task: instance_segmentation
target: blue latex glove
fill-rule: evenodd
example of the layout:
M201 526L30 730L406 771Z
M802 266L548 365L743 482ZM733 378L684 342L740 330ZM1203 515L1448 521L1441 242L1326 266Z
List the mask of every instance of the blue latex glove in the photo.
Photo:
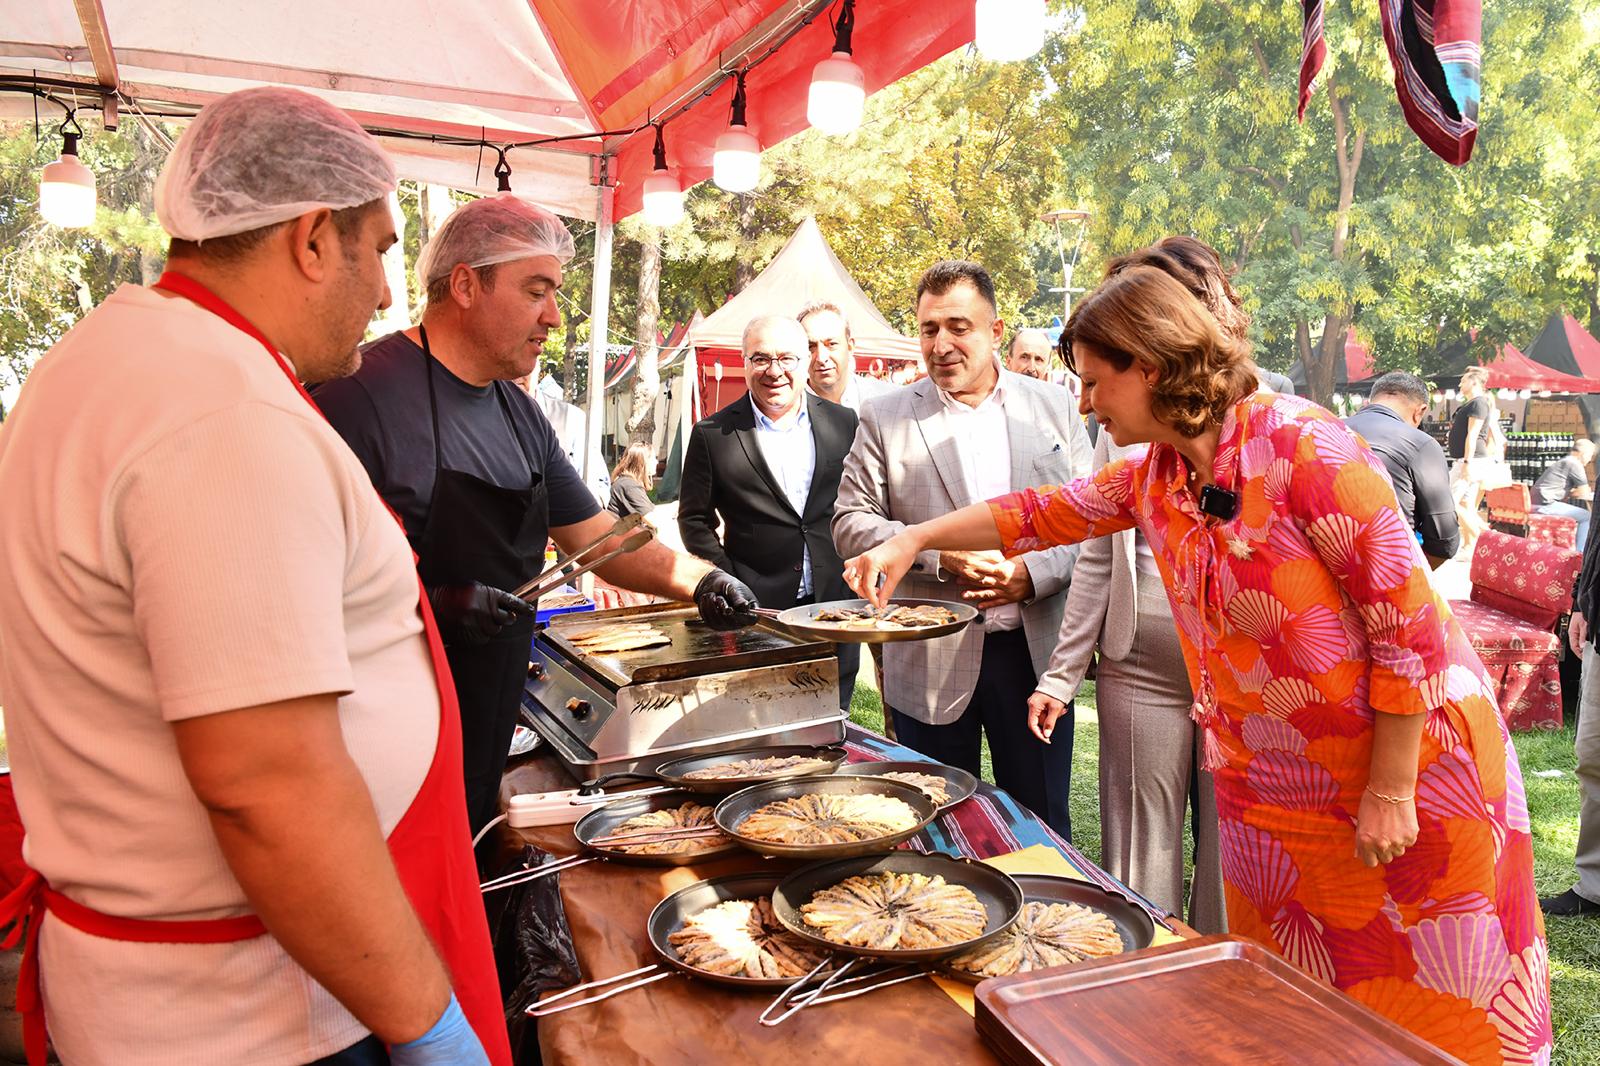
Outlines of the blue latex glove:
M478 1038L465 1017L453 993L449 1005L429 1031L413 1041L393 1046L389 1049L391 1066L488 1066L489 1060Z

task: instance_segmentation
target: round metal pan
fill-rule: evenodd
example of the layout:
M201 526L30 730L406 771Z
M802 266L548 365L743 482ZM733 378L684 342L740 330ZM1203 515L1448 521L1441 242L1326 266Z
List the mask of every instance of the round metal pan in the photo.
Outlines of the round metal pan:
M749 900L771 895L781 879L778 875L757 873L726 876L701 881L672 893L653 909L648 919L647 930L651 944L665 965L693 977L739 989L782 989L794 984L798 977L758 978L717 974L693 967L681 960L668 938L683 927L693 915L727 900Z
M1087 882L1059 875L1035 874L1013 874L1013 878L1021 888L1026 902L1061 903L1075 903L1103 913L1112 920L1122 941L1124 953L1139 950L1152 944L1155 933L1155 923L1147 911L1124 897ZM944 976L975 984L987 978L953 968L945 964L940 971Z
M1020 914L1024 898L1022 888L1008 874L982 862L935 853L929 854L901 851L882 856L836 860L805 867L785 877L772 892L774 915L782 925L806 941L838 952L898 962L912 962L936 960L973 948L1008 930ZM989 915L983 935L957 944L931 949L872 949L834 943L806 926L800 910L817 892L855 876L888 872L939 875L948 883L963 885L975 894Z
M680 806L686 802L704 803L704 797L695 793L676 791L653 794L635 799L624 799L601 806L588 813L575 824L573 831L578 842L591 851L607 859L634 865L669 866L687 865L724 856L739 850L740 845L732 840L701 850L663 854L645 854L626 852L614 846L595 846L591 841L614 834L617 827L630 818L647 812Z
M956 621L940 625L892 630L863 630L842 628L835 623L817 622L814 617L821 611L871 607L865 599L849 599L797 606L778 612L773 620L778 624L807 637L837 643L872 644L933 639L959 632L978 617L979 611L969 604L935 599L896 598L888 606L936 606L948 609L958 617Z
M578 791L578 795L593 795L603 791L605 785L627 780L654 781L682 790L704 794L725 795L759 783L801 776L815 776L833 773L848 756L843 746L778 745L757 747L677 758L658 765L653 772L637 771L607 774L583 785ZM789 769L766 774L720 779L697 779L683 776L694 771L723 763L756 758L781 758L800 755L827 763L826 767Z
M941 777L946 783L946 790L951 798L937 807L941 814L970 798L976 791L977 779L967 771L943 764L915 761L881 761L850 764L838 768L835 772L836 776L879 777L892 772L905 772Z
M916 834L937 816L938 808L926 794L914 786L887 779L853 776L834 776L792 778L749 787L726 798L716 806L715 819L719 827L745 847L768 856L814 861L874 854L890 851L898 844ZM870 840L836 844L804 845L763 841L738 833L738 826L753 812L769 803L802 795L817 793L855 795L883 795L901 799L917 814L918 822L906 830Z

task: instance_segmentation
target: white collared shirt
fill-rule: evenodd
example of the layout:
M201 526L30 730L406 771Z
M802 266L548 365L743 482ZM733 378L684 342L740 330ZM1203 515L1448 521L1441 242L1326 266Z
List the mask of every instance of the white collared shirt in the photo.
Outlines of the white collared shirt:
M973 503L1006 495L1011 492L1011 451L1005 405L1007 397L1003 373L994 390L975 407L967 405L943 390L938 391L947 428L960 456L968 494ZM983 611L984 632L999 632L1017 629L1023 624L1020 604L1012 603Z
M844 391L837 403L859 413L860 407L865 400L892 390L895 385L866 375L854 374L849 377ZM805 387L810 394L818 395L808 381Z
M765 461L782 489L787 500L796 513L803 516L809 495L815 464L815 441L811 432L809 415L803 395L796 414L781 424L766 416L751 396L750 402L755 416L756 441ZM802 573L798 596L802 598L810 595L812 588L811 562L807 546L803 551Z

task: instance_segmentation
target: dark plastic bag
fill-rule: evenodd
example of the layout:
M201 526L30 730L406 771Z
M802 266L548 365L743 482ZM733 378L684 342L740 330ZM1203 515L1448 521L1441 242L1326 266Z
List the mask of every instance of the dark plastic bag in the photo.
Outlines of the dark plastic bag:
M524 1013L543 993L583 982L559 889L559 873L490 893L486 902L514 1061L520 1066L537 1066L540 1060L535 1021ZM528 867L536 867L550 860L550 855L530 845L497 872L504 875Z

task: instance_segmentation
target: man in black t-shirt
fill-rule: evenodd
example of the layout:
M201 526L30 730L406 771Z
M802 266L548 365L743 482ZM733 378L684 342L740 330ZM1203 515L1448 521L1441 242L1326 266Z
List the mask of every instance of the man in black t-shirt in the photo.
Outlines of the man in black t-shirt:
M1489 456L1490 441L1497 435L1496 414L1492 399L1486 390L1488 372L1483 367L1472 367L1462 374L1459 387L1463 403L1454 414L1447 444L1447 452L1452 462L1451 483L1464 543L1469 552L1487 525L1479 515L1483 494L1484 465Z
M1573 518L1577 522L1576 545L1581 551L1586 543L1590 516L1589 504L1594 500L1588 478L1587 468L1596 451L1596 445L1589 439L1578 440L1567 456L1550 465L1537 480L1531 490L1532 502L1537 513Z
M1459 387L1463 403L1454 413L1448 437L1447 454L1451 460L1486 456L1489 436L1489 422L1494 412L1492 400L1485 392L1487 372L1481 368L1471 368L1462 375Z
M613 524L571 465L546 417L515 382L534 368L548 332L561 324L556 298L574 245L564 225L551 213L506 194L472 202L455 211L424 248L417 266L428 300L420 325L370 344L355 375L320 387L313 397L364 465L380 493L403 520L445 642L460 703L469 815L474 830L491 820L526 678L535 607L510 592L542 571L547 537L570 554L604 535ZM754 623L755 597L743 583L711 565L653 541L598 568L602 578L625 589L697 603L703 620L717 629L730 629Z

